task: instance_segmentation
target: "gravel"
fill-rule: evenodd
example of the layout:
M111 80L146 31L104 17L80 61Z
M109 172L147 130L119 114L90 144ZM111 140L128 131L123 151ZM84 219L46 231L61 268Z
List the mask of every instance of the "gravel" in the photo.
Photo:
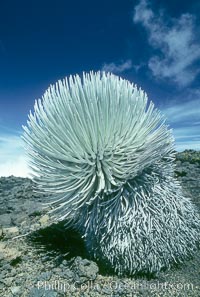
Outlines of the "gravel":
M48 214L48 209L44 209L42 202L46 196L33 192L33 181L29 179L10 176L0 178L0 296L12 297L17 296L32 297L47 296L51 297L70 296L111 296L115 297L122 296L136 297L141 296L200 296L200 250L197 251L193 258L188 260L181 264L175 265L168 271L163 271L156 275L138 275L133 278L127 277L118 277L104 270L103 266L91 260L88 256L81 236L74 230L65 228L65 222L56 223ZM190 197L200 212L200 152L189 150L177 154L175 175L181 182L185 195Z

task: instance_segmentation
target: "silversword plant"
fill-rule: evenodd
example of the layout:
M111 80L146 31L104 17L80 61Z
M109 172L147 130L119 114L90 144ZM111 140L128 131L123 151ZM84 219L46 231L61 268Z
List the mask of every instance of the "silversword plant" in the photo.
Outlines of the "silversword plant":
M44 191L51 194L48 202L52 204L54 216L59 220L68 219L83 235L88 251L93 257L102 261L114 269L116 273L133 275L138 272L157 272L164 268L169 268L173 262L181 261L193 253L196 248L199 237L199 217L191 201L183 195L179 183L174 177L174 140L172 134L160 112L155 108L153 102L148 102L147 95L135 85L112 74L99 72L95 73L91 72L81 78L77 75L56 83L47 90L42 98L35 102L34 113L30 113L23 135L30 160L30 164L35 174L34 179L37 184L38 191Z

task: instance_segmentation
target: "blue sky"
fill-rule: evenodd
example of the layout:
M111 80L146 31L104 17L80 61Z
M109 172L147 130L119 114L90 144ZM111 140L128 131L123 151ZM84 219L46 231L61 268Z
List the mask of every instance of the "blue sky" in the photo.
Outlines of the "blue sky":
M80 74L84 71L97 70L110 71L135 83L147 92L148 96L167 117L169 125L173 128L176 141L176 149L180 151L190 148L200 150L200 18L200 2L195 0L187 1L162 1L154 0L128 1L107 0L95 1L67 1L63 0L51 1L38 1L11 0L1 2L0 17L0 176L7 176L11 174L22 176L28 176L28 171L25 154L20 138L22 131L22 125L26 125L27 115L33 106L35 100L41 97L50 84L71 74Z

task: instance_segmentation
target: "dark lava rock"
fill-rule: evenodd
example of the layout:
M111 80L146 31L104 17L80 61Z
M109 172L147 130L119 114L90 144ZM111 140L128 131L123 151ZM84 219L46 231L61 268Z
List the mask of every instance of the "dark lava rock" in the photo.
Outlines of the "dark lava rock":
M200 151L186 150L187 151L177 153L176 158L176 168L175 175L180 182L182 186L185 195L192 199L192 200L200 210Z
M87 259L82 259L81 257L76 257L72 266L72 271L73 271L75 275L74 278L75 282L79 283L79 284L83 283L87 281L95 280L99 271L99 269L96 263Z

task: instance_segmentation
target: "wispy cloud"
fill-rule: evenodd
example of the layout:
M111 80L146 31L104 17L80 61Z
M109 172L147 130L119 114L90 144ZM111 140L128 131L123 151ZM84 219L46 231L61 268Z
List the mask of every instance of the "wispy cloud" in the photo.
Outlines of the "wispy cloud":
M191 149L200 150L200 97L189 101L181 102L181 100L177 100L177 102L170 105L162 109L163 113L167 116L167 121L173 129L174 134L176 143L176 149L180 151L186 149Z
M128 60L124 61L120 63L116 64L117 63L111 63L107 64L105 63L102 68L102 71L110 72L114 73L118 74L116 73L121 73L132 68L132 62L131 60Z
M199 99L195 99L190 101L184 102L179 101L179 104L178 102L172 105L168 106L165 110L165 112L169 120L174 124L182 123L183 124L188 124L197 125L200 120L200 97Z
M18 135L14 134L1 134L0 137L0 176L9 176L11 175L25 177L30 177L26 158L21 138Z
M150 6L148 1L144 0L141 0L135 8L133 19L135 23L140 23L146 29L150 46L156 50L156 54L151 57L148 63L148 66L155 78L168 79L176 83L178 86L183 87L187 86L197 77L199 70L194 67L192 67L194 62L200 58L200 40L197 39L198 37L196 32L198 32L195 22L195 17L189 13L181 15L179 19L172 18L163 13L164 12L155 13Z

